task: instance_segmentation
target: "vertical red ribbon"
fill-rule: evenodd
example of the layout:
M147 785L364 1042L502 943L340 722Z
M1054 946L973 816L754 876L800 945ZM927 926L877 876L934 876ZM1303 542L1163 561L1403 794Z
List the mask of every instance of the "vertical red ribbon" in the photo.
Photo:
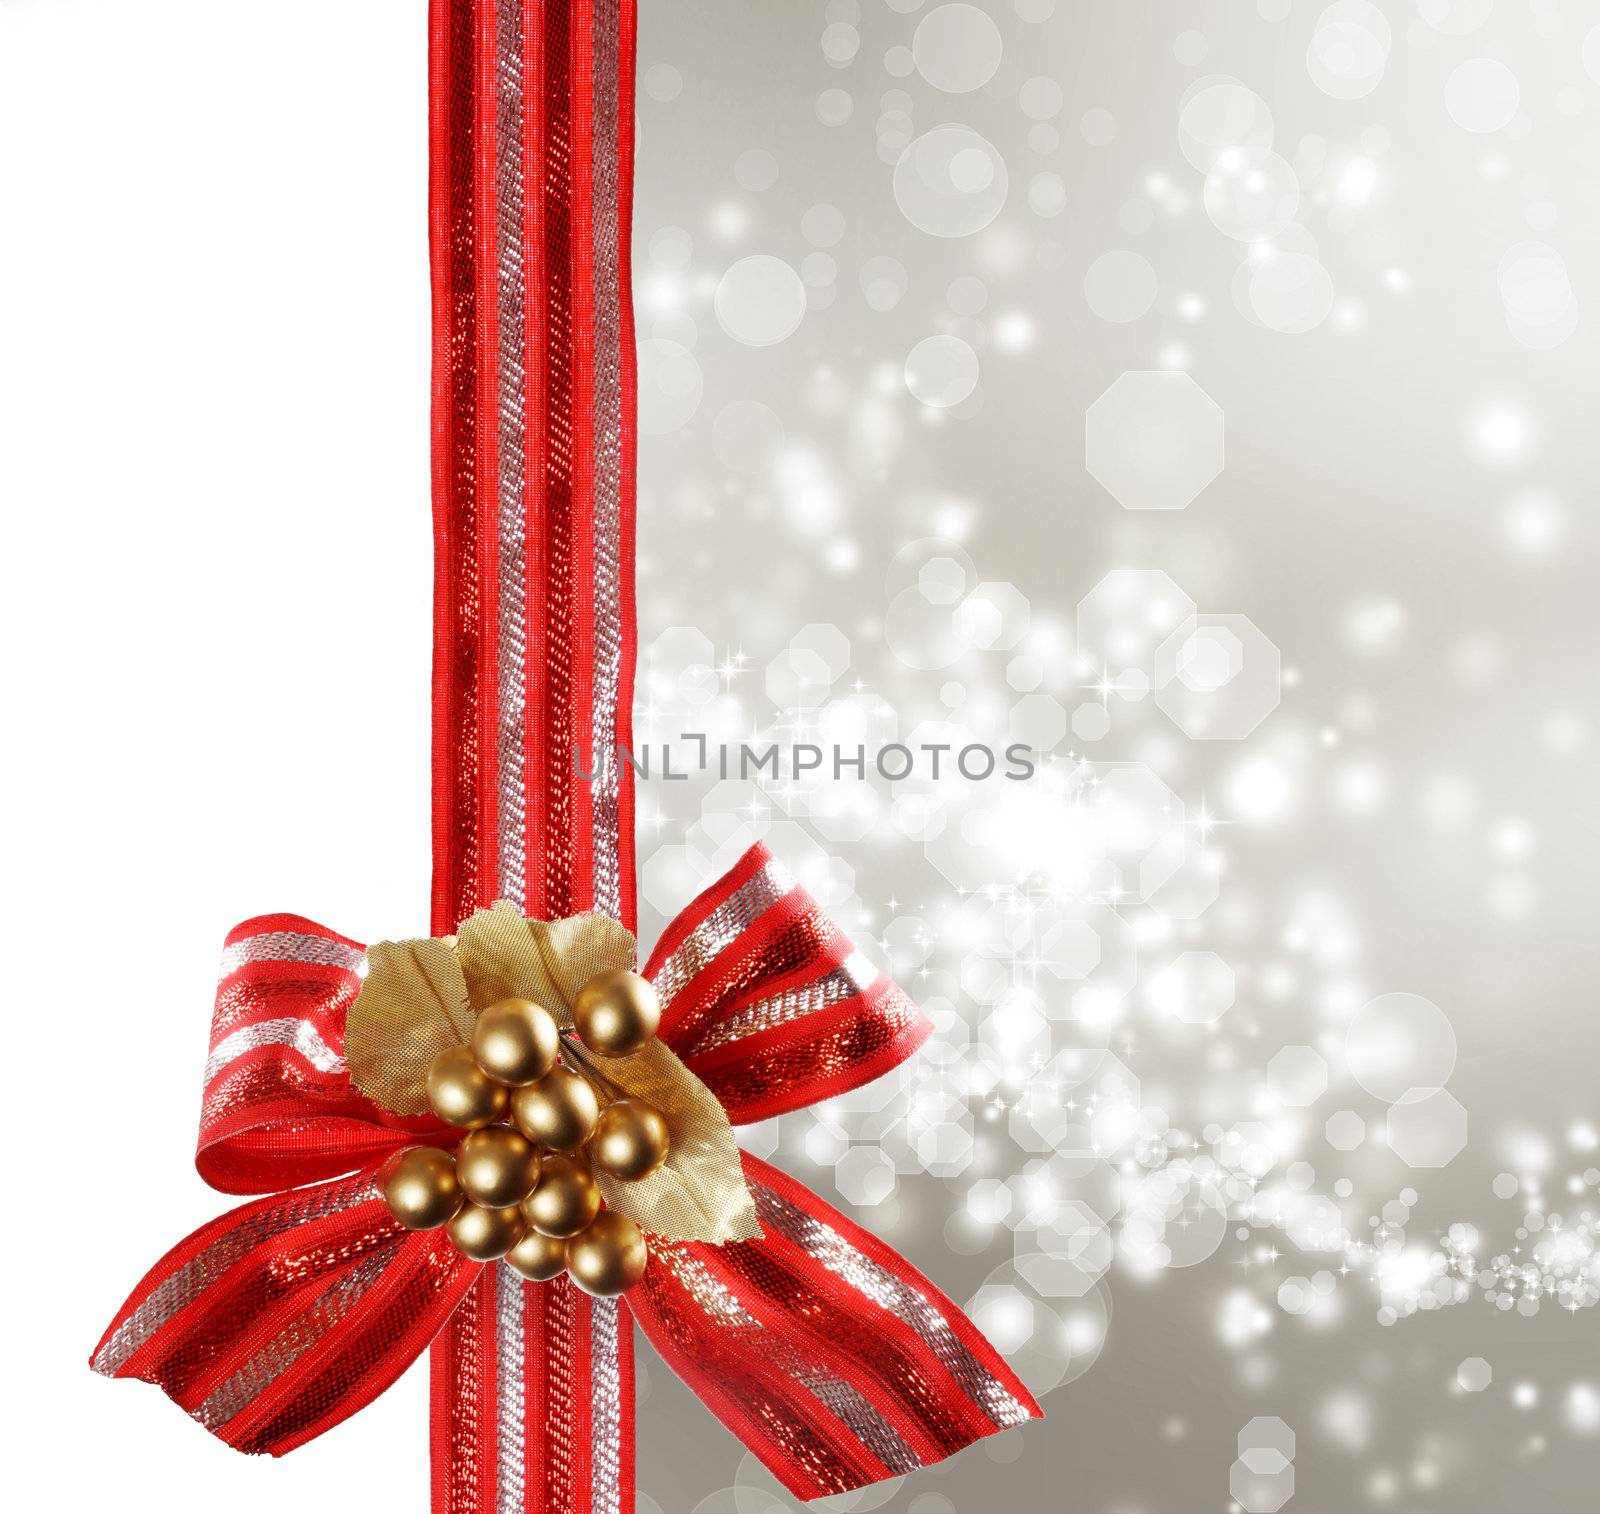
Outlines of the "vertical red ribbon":
M430 0L431 240L433 266L435 598L432 933L449 934L469 912L502 897L543 918L600 908L635 926L631 788L613 747L629 739L634 650L634 349L628 267L633 145L634 0ZM489 1269L432 1351L433 1507L437 1514L629 1514L633 1506L632 1319L623 1303L592 1301L566 1283L527 1286L501 1266Z

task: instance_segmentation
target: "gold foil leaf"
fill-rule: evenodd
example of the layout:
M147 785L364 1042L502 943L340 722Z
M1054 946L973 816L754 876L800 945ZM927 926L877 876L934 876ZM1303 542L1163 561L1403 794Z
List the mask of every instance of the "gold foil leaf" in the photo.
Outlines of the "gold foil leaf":
M584 983L604 970L632 968L636 959L636 940L620 923L603 914L587 914L553 922L527 921L513 905L502 901L471 916L458 930L457 951L474 1012L508 996L528 998L548 1009L563 1029L572 1027L571 1003Z
M762 1233L745 1179L731 1124L720 1102L662 1041L654 1039L638 1052L623 1058L603 1058L585 1050L573 1055L585 1071L612 1089L654 1107L666 1120L672 1144L664 1164L644 1179L629 1182L599 1172L595 1174L607 1205L631 1217L641 1228L666 1241L702 1241L714 1244L759 1238Z
M451 947L439 939L397 942L380 942L367 948L368 973L347 1017L345 1056L354 1086L382 1107L397 1115L416 1115L428 1112L425 1082L428 1067L437 1054L468 1041L474 1018L461 968Z

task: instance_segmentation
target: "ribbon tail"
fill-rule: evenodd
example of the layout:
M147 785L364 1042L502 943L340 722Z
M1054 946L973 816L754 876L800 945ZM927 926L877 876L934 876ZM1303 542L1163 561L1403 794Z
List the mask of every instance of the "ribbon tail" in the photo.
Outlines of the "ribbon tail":
M746 1154L743 1165L765 1233L762 1239L717 1247L694 1243L655 1246L644 1279L628 1296L635 1315L654 1347L721 1421L800 1499L837 1494L935 1463L984 1437L1043 1416L1036 1401L962 1312L909 1263L784 1174Z
M481 1268L459 1256L440 1232L409 1233L389 1216L371 1171L247 1204L202 1227L167 1254L130 1295L91 1357L92 1368L106 1376L150 1381L219 1439L243 1452L282 1455L342 1421L382 1393L424 1349L466 1293Z

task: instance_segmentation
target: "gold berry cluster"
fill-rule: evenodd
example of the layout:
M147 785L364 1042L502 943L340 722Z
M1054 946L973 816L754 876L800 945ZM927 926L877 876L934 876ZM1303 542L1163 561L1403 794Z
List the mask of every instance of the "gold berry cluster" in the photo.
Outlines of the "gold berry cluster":
M456 1250L477 1261L503 1259L530 1280L550 1280L565 1271L579 1287L596 1296L616 1296L640 1280L648 1258L643 1236L631 1218L603 1205L596 1170L627 1182L644 1178L661 1165L670 1149L667 1124L660 1112L635 1098L606 1098L594 1082L562 1061L560 1032L553 1015L532 1000L508 997L485 1008L476 1020L470 1044L441 1052L427 1070L427 1096L434 1113L448 1125L467 1132L453 1153L436 1146L411 1147L390 1160L380 1178L390 1214L411 1230L445 1227ZM660 1007L650 982L630 971L609 971L587 982L573 1002L573 1020L582 1046L604 1057L629 1056L650 1041L659 1027Z

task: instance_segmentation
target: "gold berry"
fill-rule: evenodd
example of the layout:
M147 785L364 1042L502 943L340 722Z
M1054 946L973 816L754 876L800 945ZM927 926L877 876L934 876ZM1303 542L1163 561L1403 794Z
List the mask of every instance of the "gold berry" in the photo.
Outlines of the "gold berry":
M587 1229L567 1243L567 1272L576 1285L594 1297L611 1297L621 1294L641 1280L648 1262L648 1253L642 1234L632 1220L614 1210L606 1210L599 1215Z
M545 1160L538 1185L522 1204L522 1212L529 1225L539 1232L552 1237L569 1237L585 1229L600 1211L601 1197L596 1181L586 1166L574 1158L552 1155Z
M529 1281L548 1281L560 1276L567 1266L567 1244L564 1239L545 1235L530 1228L505 1256L506 1263Z
M534 1082L546 1075L558 1060L559 1030L553 1017L541 1005L524 998L506 998L485 1008L475 1022L472 1039L472 1053L479 1067L499 1082L516 1088Z
M636 1100L622 1099L602 1110L589 1146L589 1154L596 1168L622 1180L636 1181L656 1170L666 1158L670 1144L667 1122L655 1108Z
M489 1262L505 1255L522 1239L526 1227L520 1212L515 1206L499 1207L484 1207L469 1203L463 1206L449 1222L447 1228L450 1239L457 1250L470 1259Z
M508 1104L508 1091L488 1076L477 1064L469 1047L461 1046L439 1053L430 1065L426 1077L427 1096L434 1113L447 1125L458 1128L472 1129L490 1125L503 1116Z
M428 1230L444 1225L462 1205L463 1197L452 1156L448 1152L432 1147L415 1147L398 1154L386 1163L379 1177L383 1195L391 1216L411 1230Z
M573 1150L589 1138L599 1114L598 1099L593 1088L582 1076L559 1064L537 1083L516 1090L512 1095L511 1110L517 1125L529 1140L554 1151Z
M471 1132L460 1145L456 1160L456 1172L462 1188L474 1203L492 1208L499 1208L518 1204L532 1192L540 1174L540 1153L524 1136L507 1126L496 1126Z
M573 1005L574 1019L582 1044L601 1055L619 1057L638 1051L656 1034L661 1018L660 1002L651 983L639 974L621 969L601 973L580 988Z

